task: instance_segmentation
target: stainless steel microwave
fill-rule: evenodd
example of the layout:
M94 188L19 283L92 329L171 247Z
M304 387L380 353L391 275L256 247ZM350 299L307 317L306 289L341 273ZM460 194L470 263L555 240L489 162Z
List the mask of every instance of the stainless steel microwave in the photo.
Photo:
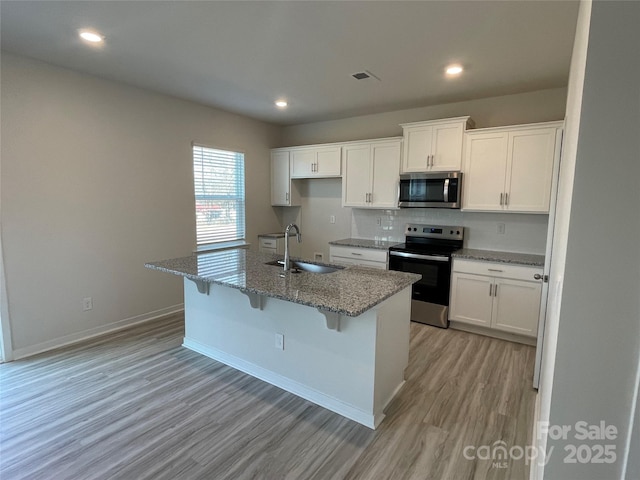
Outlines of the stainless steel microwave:
M404 208L414 207L431 208L444 208L457 209L461 208L462 186L462 172L420 173L404 174L400 175L399 202L399 207Z

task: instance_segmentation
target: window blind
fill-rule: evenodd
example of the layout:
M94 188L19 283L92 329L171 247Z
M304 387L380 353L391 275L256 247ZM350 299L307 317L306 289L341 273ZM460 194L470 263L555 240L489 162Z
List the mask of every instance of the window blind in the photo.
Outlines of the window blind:
M193 145L194 184L196 219L196 234L198 246L223 242L245 240L245 190L244 167L244 154L237 152L214 149L201 146Z

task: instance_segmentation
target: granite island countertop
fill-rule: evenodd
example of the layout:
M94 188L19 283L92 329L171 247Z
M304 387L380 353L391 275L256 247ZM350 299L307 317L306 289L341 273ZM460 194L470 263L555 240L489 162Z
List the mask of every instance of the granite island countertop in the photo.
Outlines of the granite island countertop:
M255 252L247 249L232 249L146 263L145 267L181 276L197 281L201 281L233 288L246 292L284 300L353 317L361 314L419 280L421 276L417 274L393 271L385 271L357 266L349 266L332 273L324 274L304 272L296 273L288 272L281 278L282 267L265 264L274 260L282 259L281 255Z
M328 242L331 245L364 248L383 250L388 250L392 246L393 246L398 244L402 242L392 241L386 241L365 239L350 238L346 239L338 240Z
M463 248L453 253L452 257L457 258L505 263L529 266L536 266L543 267L545 259L544 255L540 255L519 253L472 249Z

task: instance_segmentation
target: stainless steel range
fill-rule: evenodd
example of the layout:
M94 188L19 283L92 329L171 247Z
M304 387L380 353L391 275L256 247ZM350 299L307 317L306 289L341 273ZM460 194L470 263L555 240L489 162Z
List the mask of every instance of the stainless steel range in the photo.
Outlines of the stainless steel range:
M389 270L417 273L422 275L422 279L412 286L412 296L411 320L443 328L448 328L448 313L450 282L452 261L451 254L463 246L464 227L458 226L439 226L419 224L407 224L405 230L405 243L391 247L389 251Z

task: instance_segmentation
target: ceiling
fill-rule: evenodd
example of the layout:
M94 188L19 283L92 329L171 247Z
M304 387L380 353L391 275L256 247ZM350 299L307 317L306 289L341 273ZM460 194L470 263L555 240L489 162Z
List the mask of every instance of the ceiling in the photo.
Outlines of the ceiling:
M578 9L578 1L261 1L0 1L1 49L86 73L228 110L280 125L302 123L566 86ZM76 36L79 28L94 28L106 36L103 47L90 47ZM451 62L461 63L466 69L459 78L446 78L442 70ZM367 69L380 79L356 80L350 75ZM273 102L282 96L290 102L286 110L277 109Z

